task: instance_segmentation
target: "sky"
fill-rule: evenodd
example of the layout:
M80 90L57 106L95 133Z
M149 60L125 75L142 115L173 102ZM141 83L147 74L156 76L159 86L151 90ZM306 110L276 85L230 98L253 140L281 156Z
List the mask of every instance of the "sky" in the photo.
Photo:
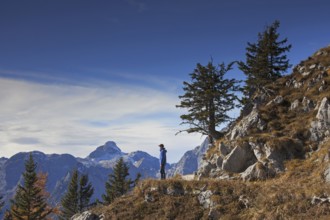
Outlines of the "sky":
M175 108L180 101L178 96L183 94L182 89L183 81L188 81L197 63L205 64L212 59L214 63L229 62L236 60L245 60L245 50L247 42L256 43L258 33L276 20L280 20L280 39L287 38L292 47L291 51L287 54L291 64L296 65L319 49L330 44L330 2L325 0L147 0L0 0L0 157L9 157L19 152L37 150L48 154L55 153L69 153L78 157L85 157L97 147L108 141L114 141L125 153L141 150L158 157L159 153L158 144L163 143L168 151L168 159L170 163L177 162L187 150L191 150L202 143L204 137L199 134L175 134L186 127L180 125L180 115L187 111ZM235 67L226 77L244 80L244 75ZM232 117L238 117L238 110L232 113Z

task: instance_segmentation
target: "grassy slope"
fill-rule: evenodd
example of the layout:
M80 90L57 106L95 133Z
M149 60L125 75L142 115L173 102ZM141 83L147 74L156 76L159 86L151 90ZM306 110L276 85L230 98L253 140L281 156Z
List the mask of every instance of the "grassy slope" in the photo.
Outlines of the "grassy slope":
M240 141L259 139L271 146L289 148L300 146L300 149L296 149L298 156L295 158L307 158L305 159L295 159L285 162L286 171L275 178L264 181L246 182L239 180L223 180L207 179L199 181L188 181L177 179L172 179L163 181L153 180L146 180L141 182L132 193L118 199L109 206L99 206L94 208L92 212L105 214L106 219L208 219L209 209L203 209L198 201L196 192L201 189L210 190L214 193L212 197L214 209L221 213L221 219L330 219L330 203L314 205L310 202L314 196L320 197L330 195L330 186L324 180L323 174L329 162L325 160L330 151L330 139L317 148L314 143L309 141L308 134L311 121L315 118L316 110L308 112L298 111L289 111L290 103L297 99L301 101L304 96L314 101L319 101L324 97L330 98L330 69L324 79L328 86L324 91L318 92L321 82L317 82L312 88L308 86L309 81L316 77L321 71L316 71L310 76L304 77L295 70L293 74L280 79L274 84L269 87L275 91L274 97L270 97L270 101L278 95L282 95L285 101L281 106L266 105L259 108L263 120L267 122L268 127L266 131L259 132L252 129L249 135ZM313 56L300 64L308 66L315 63L320 63L324 66L330 66L330 55L326 56ZM285 86L286 81L293 78L305 84L299 89ZM170 188L183 189L185 193L179 196L168 195L166 191ZM155 201L149 202L145 201L145 194L150 194ZM208 152L209 156L217 152L217 148L213 148ZM241 195L248 200L247 206L240 200ZM295 144L296 137L302 140L304 144ZM330 47L322 49L330 54Z
M214 194L211 199L215 204L214 208L221 213L222 219L329 219L330 215L330 207L329 203L314 205L311 202L314 196L321 197L325 195L330 195L330 186L324 182L323 174L326 164L323 159L329 154L330 146L330 140L323 145L321 149L306 160L294 160L288 161L286 165L287 169L283 174L273 179L263 181L249 182L245 182L238 180L216 180L212 179L200 181L187 181L178 179L174 179L162 181L154 180L146 180L140 183L138 187L130 194L118 199L112 204L108 206L99 206L94 208L93 212L98 214L103 213L107 219L208 219L209 209L203 209L199 203L195 192L201 189L206 190L211 190ZM184 189L185 194L178 196L171 196L165 192L170 188ZM154 202L145 202L145 196L148 192L154 198ZM239 200L240 196L244 196L248 200L247 207ZM150 188L155 190L150 192Z

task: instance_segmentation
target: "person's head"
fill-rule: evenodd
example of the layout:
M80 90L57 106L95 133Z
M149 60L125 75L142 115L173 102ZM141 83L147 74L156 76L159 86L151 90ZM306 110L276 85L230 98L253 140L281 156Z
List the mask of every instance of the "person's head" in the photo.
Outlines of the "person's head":
M163 144L159 144L160 149L161 148L164 148L164 145Z

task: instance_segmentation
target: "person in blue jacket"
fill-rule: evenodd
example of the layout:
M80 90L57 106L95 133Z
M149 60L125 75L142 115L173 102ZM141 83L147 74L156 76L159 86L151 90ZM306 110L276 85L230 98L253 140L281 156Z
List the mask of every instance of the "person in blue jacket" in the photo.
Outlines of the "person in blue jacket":
M165 179L166 177L165 171L166 161L166 155L167 151L164 146L165 145L161 144L159 145L160 149L160 159L159 157L160 163L160 169L161 179Z

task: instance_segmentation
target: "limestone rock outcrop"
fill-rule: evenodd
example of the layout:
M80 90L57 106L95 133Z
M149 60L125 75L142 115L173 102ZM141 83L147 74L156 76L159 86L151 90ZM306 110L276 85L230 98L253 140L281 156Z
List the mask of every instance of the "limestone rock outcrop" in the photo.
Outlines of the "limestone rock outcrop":
M325 171L324 173L325 181L328 183L330 183L330 164Z
M229 133L228 135L230 140L232 140L243 137L247 135L249 130L250 129L255 126L260 130L264 130L266 127L266 123L260 118L259 113L256 106L252 109L252 110L250 114L245 117L235 126L233 128Z
M254 180L264 180L268 178L274 177L276 174L276 170L271 167L269 167L260 162L257 162L249 167L243 172L240 174L242 179L251 181Z
M257 161L257 159L254 154L249 144L245 143L245 144L237 146L233 149L231 153L227 155L222 164L222 169L229 172L238 173L242 172Z
M324 97L321 102L320 106L319 106L317 114L315 119L317 119L311 123L311 129L310 127L311 136L311 140L314 141L320 141L324 139L326 137L330 136L330 106L329 101L327 97Z
M82 213L79 213L75 215L72 218L71 216L71 220L105 220L102 215L100 216L94 214L89 211L86 211Z

